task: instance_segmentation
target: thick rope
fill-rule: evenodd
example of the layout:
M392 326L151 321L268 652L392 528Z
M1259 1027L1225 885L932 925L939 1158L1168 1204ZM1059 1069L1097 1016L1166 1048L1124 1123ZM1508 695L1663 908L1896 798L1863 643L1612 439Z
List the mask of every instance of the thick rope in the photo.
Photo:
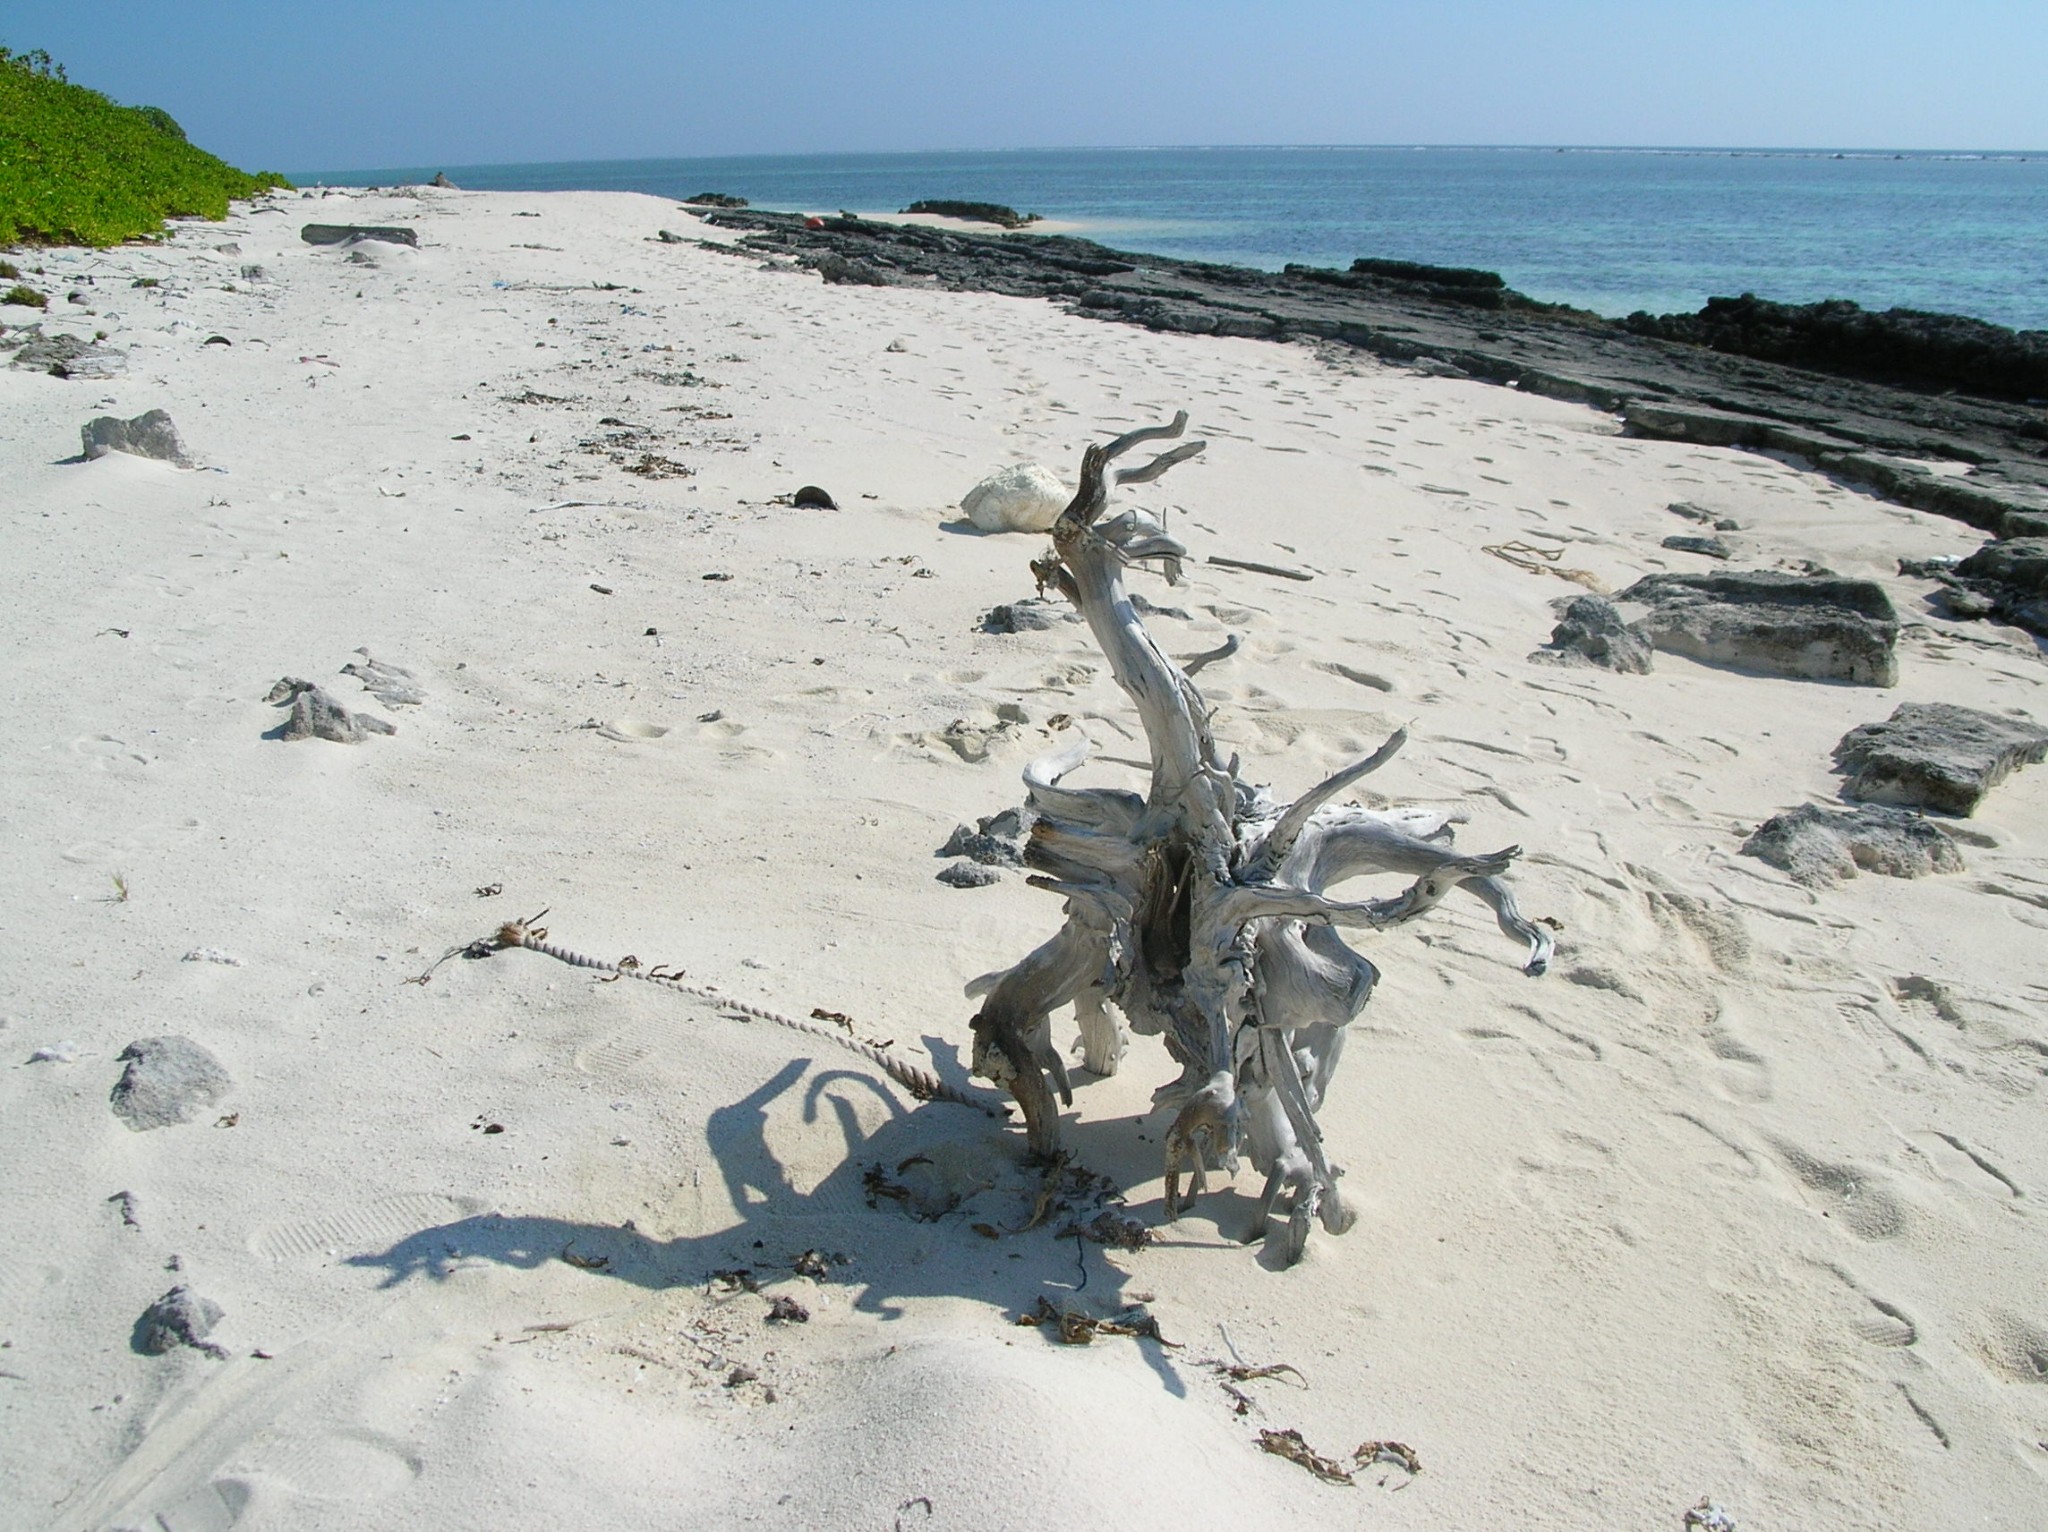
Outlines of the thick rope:
M629 958L624 964L608 962L545 941L547 931L533 924L548 912L503 924L494 935L450 950L413 982L424 984L440 964L457 955L481 958L512 947L524 948L572 966L655 984L709 1002L716 1006L833 1043L866 1059L919 1100L941 1100L968 1107L1000 1121L1007 1115L999 1107L953 1087L930 1070L844 1032L742 1002L661 971L661 965L648 968Z

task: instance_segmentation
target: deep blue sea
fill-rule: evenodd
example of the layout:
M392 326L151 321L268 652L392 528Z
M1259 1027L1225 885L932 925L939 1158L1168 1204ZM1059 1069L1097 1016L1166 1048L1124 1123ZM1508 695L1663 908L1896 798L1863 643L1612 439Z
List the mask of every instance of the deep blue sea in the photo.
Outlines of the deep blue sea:
M2048 328L2048 154L1990 153L1338 147L1312 148L1124 149L681 159L482 166L441 165L294 174L299 185L382 185L430 179L438 170L472 190L633 189L677 199L709 190L743 196L759 207L795 211L893 212L920 198L985 199L1082 227L1075 231L1116 248L1274 269L1290 261L1339 267L1362 255L1495 269L1527 295L1611 314L1697 310L1709 296L1752 293L1789 303L1848 297L1870 308L1905 307L1970 315L2019 328Z

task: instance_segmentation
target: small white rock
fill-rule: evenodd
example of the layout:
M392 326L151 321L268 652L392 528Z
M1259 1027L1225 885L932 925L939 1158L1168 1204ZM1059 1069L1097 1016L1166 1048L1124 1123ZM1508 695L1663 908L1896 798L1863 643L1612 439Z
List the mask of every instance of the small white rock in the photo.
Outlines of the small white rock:
M1071 499L1071 492L1051 470L1037 463L1020 463L998 470L982 480L962 498L961 508L973 525L985 532L1048 532Z
M72 1041L67 1040L35 1050L30 1056L29 1063L48 1062L69 1064L76 1060L79 1045Z

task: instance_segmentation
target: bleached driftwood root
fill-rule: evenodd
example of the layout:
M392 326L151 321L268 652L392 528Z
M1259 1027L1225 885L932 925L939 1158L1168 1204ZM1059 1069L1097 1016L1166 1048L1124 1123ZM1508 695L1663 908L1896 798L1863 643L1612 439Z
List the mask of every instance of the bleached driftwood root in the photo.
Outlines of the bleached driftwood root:
M1111 1006L1139 1033L1161 1035L1182 1073L1154 1098L1179 1109L1165 1140L1166 1214L1176 1218L1215 1167L1235 1168L1242 1147L1267 1179L1254 1239L1277 1208L1286 1216L1285 1256L1298 1259L1314 1219L1336 1234L1352 1225L1316 1122L1349 1025L1369 998L1378 970L1339 936L1335 927L1387 928L1422 914L1460 886L1490 904L1503 931L1527 943L1526 972L1542 974L1553 950L1549 933L1523 917L1501 876L1520 848L1469 858L1450 851L1447 817L1418 810L1370 811L1332 801L1402 747L1405 731L1289 806L1280 806L1219 755L1193 671L1232 652L1233 644L1177 667L1149 636L1122 587L1126 564L1155 560L1174 581L1186 551L1143 511L1106 516L1109 463L1143 441L1180 437L1186 413L1167 426L1142 429L1085 451L1079 490L1052 529L1053 548L1032 570L1076 604L1139 714L1150 749L1150 794L1061 785L1088 754L1086 741L1032 763L1024 775L1035 819L1025 856L1034 884L1066 899L1065 925L1014 967L973 980L967 992L984 1000L973 1024L975 1072L1009 1090L1021 1106L1032 1150L1049 1156L1059 1149L1058 1103L1071 1105L1071 1081L1050 1029L1053 1011L1073 1004L1089 1072L1113 1073L1125 1045ZM1405 873L1416 881L1394 897L1352 902L1329 897L1328 887L1367 872ZM1117 477L1117 483L1147 482L1203 449L1193 440Z

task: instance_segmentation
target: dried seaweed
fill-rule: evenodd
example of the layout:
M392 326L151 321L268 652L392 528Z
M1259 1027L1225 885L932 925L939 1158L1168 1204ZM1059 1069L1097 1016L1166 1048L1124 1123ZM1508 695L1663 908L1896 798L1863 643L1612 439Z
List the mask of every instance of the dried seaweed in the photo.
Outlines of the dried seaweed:
M1354 1451L1353 1457L1360 1470L1380 1461L1395 1463L1412 1475L1421 1474L1422 1468L1419 1457L1409 1445L1395 1440L1372 1440L1360 1444Z
M1097 1336L1120 1336L1151 1339L1164 1346L1178 1348L1161 1334L1156 1319L1139 1307L1126 1308L1113 1316L1103 1317L1057 1306L1041 1295L1034 1308L1014 1321L1021 1326L1052 1326L1063 1345L1090 1345Z
M1285 1458L1303 1468L1322 1481L1336 1485L1351 1486L1354 1482L1353 1475L1333 1460L1319 1455L1309 1448L1298 1430L1290 1428L1285 1430L1260 1429L1259 1444L1267 1453Z

